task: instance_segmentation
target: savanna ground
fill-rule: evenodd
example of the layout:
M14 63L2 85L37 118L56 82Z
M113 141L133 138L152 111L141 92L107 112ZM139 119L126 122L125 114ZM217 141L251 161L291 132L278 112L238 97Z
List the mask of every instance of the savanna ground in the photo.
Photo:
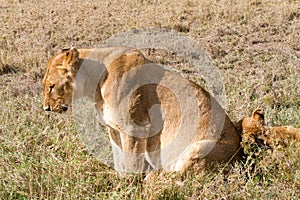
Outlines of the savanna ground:
M190 36L209 53L221 73L226 88L227 100L226 111L234 122L249 114L255 107L262 107L265 111L268 124L300 126L300 2L296 0L283 1L267 0L212 0L204 1L182 0L176 2L171 0L163 1L84 1L18 1L9 0L0 2L0 112L0 199L188 199L300 199L300 144L296 143L286 148L273 151L267 150L254 150L248 158L231 166L226 167L227 174L222 172L224 165L219 166L215 171L198 172L195 168L182 176L172 173L160 173L155 181L144 182L141 176L136 174L120 175L112 169L103 165L87 151L79 138L73 123L60 115L53 114L48 118L42 109L42 89L41 80L44 73L47 61L59 48L73 44L79 47L97 47L104 40L115 34L125 31L152 27L171 28Z

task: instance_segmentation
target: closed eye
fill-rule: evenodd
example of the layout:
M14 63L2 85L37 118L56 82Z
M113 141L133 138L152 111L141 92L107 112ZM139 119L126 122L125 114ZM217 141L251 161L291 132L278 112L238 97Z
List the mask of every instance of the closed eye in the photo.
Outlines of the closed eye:
M55 84L51 85L49 88L49 92L51 93L53 91Z

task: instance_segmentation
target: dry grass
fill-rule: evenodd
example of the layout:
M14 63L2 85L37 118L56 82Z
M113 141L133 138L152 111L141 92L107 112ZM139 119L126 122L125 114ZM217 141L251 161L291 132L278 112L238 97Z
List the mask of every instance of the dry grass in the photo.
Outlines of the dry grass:
M2 103L0 107L0 195L1 199L147 199L294 199L300 198L300 147L298 142L289 148L273 151L257 149L246 160L226 169L227 173L223 173L220 166L217 171L200 172L195 169L188 172L182 178L177 174L161 173L155 181L145 183L140 175L133 174L119 175L113 170L103 165L86 151L80 140L74 123L58 115L53 115L48 119L42 109L42 92L41 81L48 58L59 48L73 44L79 47L96 47L105 39L117 33L135 28L159 27L172 28L191 36L208 51L221 72L225 83L228 100L226 110L234 121L248 115L255 107L261 107L266 111L268 124L282 125L286 123L300 128L300 1L224 0L195 1L191 0L171 1L149 1L145 0L127 1L67 1L63 2L49 1L19 1L7 0L0 3L0 99Z

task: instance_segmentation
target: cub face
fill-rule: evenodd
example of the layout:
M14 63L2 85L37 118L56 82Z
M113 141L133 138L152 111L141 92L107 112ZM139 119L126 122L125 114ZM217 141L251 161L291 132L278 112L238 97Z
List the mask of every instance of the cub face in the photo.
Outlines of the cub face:
M264 112L262 109L258 108L253 111L251 116L249 117L244 118L240 123L241 123L241 126L244 133L249 134L253 134L257 136L262 134L262 131L265 124L264 119Z
M45 75L43 79L44 95L44 111L52 111L61 113L67 111L70 106L72 102L72 92L73 94L75 76L78 70L79 66L79 52L76 48L69 49L63 49L56 53L49 61L47 66Z

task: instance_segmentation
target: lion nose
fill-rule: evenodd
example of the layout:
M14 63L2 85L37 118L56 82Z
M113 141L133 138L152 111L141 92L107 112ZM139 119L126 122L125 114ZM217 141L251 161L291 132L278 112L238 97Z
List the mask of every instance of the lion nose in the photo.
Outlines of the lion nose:
M44 111L51 111L51 110L50 106L45 106L44 109Z

